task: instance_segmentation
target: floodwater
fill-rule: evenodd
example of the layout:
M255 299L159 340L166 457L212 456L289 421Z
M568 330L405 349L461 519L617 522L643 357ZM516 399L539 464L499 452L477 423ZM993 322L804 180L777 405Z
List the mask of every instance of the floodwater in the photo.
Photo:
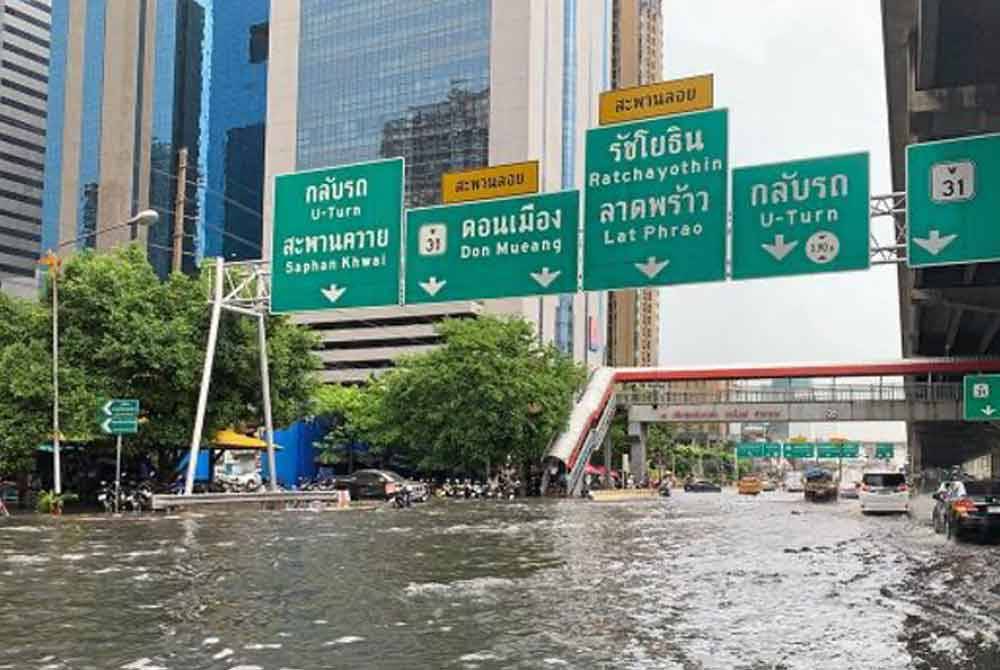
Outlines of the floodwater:
M0 669L271 670L435 668L838 669L1000 669L1000 547L950 544L923 524L904 517L861 517L854 502L810 506L787 494L769 493L752 500L731 494L675 494L672 499L634 504L599 504L576 501L498 502L434 502L410 510L366 512L277 512L236 515L43 518L22 516L0 521Z

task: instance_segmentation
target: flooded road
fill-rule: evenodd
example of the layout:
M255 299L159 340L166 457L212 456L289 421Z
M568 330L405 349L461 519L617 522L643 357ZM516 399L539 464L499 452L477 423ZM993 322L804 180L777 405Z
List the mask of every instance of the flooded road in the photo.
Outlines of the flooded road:
M0 669L269 670L436 668L837 669L1000 669L1000 546L950 545L927 526L904 517L861 517L855 502L808 506L789 494L769 493L751 501L731 494L677 494L669 500L625 505L575 502L435 502L411 510L346 513L276 512L236 516L141 517L136 519L23 517L0 521Z

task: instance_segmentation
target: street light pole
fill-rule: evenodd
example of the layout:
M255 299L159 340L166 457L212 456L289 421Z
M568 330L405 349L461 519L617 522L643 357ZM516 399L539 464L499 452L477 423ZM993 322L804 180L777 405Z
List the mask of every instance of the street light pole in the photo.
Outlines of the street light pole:
M59 385L58 364L59 358L58 317L58 272L59 260L56 258L52 267L52 285L53 307L52 321L53 327L52 352L53 362L53 457L54 479L54 490L56 494L62 494L60 442L59 409Z
M61 440L59 418L59 373L58 280L61 258L51 250L39 263L48 265L52 289L52 322L53 394L53 416L52 420L53 432L53 489L56 494L62 494L61 459ZM146 226L156 225L160 216L156 211L147 209L141 211L126 221L119 224L97 229L87 235L61 242L57 245L56 250L97 234L136 224Z

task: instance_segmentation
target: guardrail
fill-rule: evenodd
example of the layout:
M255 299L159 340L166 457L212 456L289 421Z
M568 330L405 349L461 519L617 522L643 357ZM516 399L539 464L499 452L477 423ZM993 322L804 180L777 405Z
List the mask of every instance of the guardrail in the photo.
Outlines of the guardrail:
M786 389L738 387L734 385L716 389L701 389L697 390L671 389L668 384L649 386L626 385L616 390L615 397L618 406L645 405L673 405L761 403L790 404L795 403L876 402L880 401L903 402L959 402L962 398L963 391L961 383L915 383L880 385L836 385Z

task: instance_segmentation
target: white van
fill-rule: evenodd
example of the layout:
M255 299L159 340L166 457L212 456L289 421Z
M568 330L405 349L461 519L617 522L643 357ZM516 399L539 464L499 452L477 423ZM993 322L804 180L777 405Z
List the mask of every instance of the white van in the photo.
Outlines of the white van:
M873 512L885 512L908 513L909 509L909 492L904 474L896 472L870 472L863 475L859 494L859 498L862 514Z

